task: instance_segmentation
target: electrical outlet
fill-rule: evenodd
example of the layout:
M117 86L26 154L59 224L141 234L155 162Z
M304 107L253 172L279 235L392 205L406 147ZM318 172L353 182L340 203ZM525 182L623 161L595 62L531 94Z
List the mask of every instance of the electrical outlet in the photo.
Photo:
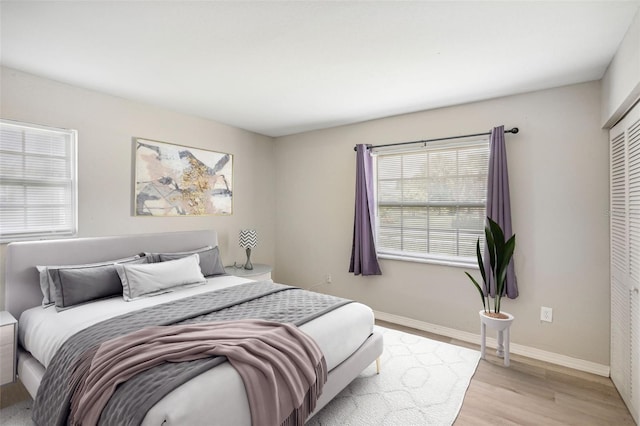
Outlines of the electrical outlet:
M552 309L553 308L541 306L540 316L540 320L546 322L552 322L553 318L553 314Z
M332 282L332 278L331 274L326 274L325 278L325 282L328 284L331 284Z

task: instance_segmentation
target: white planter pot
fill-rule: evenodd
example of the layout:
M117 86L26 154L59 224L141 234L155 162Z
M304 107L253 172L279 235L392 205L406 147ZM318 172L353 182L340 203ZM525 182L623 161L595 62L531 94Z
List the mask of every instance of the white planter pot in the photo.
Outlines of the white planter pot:
M486 316L484 310L480 310L479 314L481 322L481 355L482 359L485 359L486 345L486 328L487 326L498 331L496 356L504 358L504 365L509 367L509 354L510 334L509 329L515 317L507 312L501 312L507 316L505 319Z
M504 312L500 312L509 318L504 319L491 317L485 315L485 310L480 310L479 313L482 322L493 329L500 331L504 330L510 326L514 319L514 315Z

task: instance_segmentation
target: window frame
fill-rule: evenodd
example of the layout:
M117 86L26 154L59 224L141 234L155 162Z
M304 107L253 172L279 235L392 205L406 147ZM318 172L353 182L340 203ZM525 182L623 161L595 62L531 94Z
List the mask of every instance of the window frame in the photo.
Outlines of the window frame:
M0 243L5 243L23 241L51 239L76 236L78 232L78 143L78 130L43 125L0 118L0 126L9 126L22 129L22 131L47 132L64 135L68 138L69 148L68 154L63 157L65 161L65 169L68 169L69 177L60 179L60 183L67 182L67 185L59 185L65 187L64 194L69 196L71 202L60 204L68 209L71 218L65 225L64 229L49 231L23 229L19 232L13 232L6 236L4 232L0 232ZM0 188L8 183L22 185L26 188L33 187L54 186L44 178L21 176L23 177L4 177L0 169ZM0 150L0 156L3 152L20 155L23 162L29 157L54 157L35 153L26 154L24 150L20 152L12 151L4 151ZM24 208L26 212L30 208L25 201ZM2 220L0 216L0 230L2 230Z
M375 230L376 253L379 258L386 259L424 263L464 268L479 269L476 256L469 257L431 253L421 253L380 248L379 241L381 224L379 213L379 208L378 185L378 156L394 154L408 154L431 150L446 148L470 147L484 145L487 149L487 154L490 154L490 142L488 136L476 137L461 140L451 141L439 141L416 147L396 147L372 148L371 153L374 157L373 180ZM483 202L456 203L436 202L414 202L404 203L405 207L413 205L417 207L439 206L464 207L483 207L486 213L486 202L487 178L484 182L485 197ZM478 230L480 237L481 251L484 246L484 222L482 229ZM488 168L489 158L487 157L486 175L488 178ZM395 204L388 200L387 204ZM404 204L400 201L398 205Z

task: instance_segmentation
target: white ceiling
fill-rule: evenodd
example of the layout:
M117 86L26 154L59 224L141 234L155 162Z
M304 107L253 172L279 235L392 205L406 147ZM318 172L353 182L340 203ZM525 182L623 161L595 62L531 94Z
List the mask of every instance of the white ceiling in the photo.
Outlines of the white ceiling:
M399 114L559 86L601 78L640 5L640 1L509 1L335 2L95 1L1 1L1 64L60 81L210 119L273 137Z

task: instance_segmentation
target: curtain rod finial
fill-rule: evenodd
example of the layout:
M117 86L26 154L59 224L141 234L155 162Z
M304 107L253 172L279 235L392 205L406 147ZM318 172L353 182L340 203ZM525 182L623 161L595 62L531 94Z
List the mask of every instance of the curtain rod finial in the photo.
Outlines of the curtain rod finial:
M519 131L520 130L516 127L512 128L509 132L515 134L517 134Z

